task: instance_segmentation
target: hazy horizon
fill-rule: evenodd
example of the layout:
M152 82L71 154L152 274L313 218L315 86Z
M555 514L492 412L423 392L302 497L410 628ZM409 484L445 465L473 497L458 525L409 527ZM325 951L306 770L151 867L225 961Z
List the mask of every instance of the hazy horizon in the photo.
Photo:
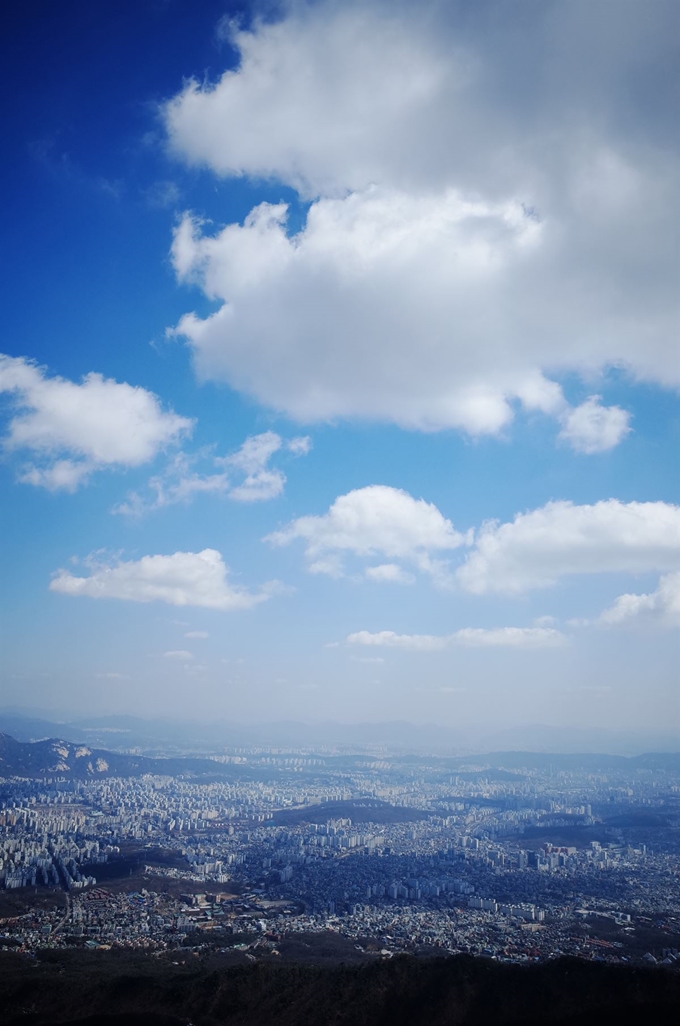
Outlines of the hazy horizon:
M219 754L226 751L268 749L319 752L334 748L344 751L423 753L461 756L500 752L527 752L549 754L595 755L606 754L632 757L655 752L675 753L680 751L680 739L674 729L617 729L529 723L515 726L500 724L447 726L427 721L417 722L393 719L358 721L283 719L175 718L171 716L139 717L128 714L93 716L74 714L37 713L21 708L0 708L0 732L25 743L55 738L116 751L132 750L160 754L173 752Z

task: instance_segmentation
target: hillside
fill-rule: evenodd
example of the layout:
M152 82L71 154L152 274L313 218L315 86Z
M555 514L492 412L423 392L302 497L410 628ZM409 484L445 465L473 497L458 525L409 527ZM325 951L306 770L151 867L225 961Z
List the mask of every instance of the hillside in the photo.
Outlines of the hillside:
M149 773L175 776L188 775L214 779L271 779L272 769L264 766L217 762L209 758L188 756L158 757L129 754L57 738L26 742L20 741L6 733L0 733L0 776L23 776L37 779L54 777L82 780L112 776L137 776ZM632 770L637 769L677 771L680 766L680 755L673 753L654 753L630 757L603 755L550 755L521 752L506 752L468 757L442 758L413 755L397 757L393 760L396 765L426 765L443 772L454 772L460 768L476 764L480 767L492 767L491 772L479 769L471 773L462 772L461 776L470 778L495 776L507 770L544 769ZM367 756L326 756L321 761L327 770L366 763Z
M518 967L467 957L420 959L404 957L361 964L318 965L285 962L225 966L187 954L183 963L119 952L65 953L40 953L37 962L17 955L0 954L0 1000L8 1026L45 1026L60 1023L123 1026L135 1021L202 1026L294 1026L311 1023L356 1026L537 1026L549 1023L580 1026L672 1021L672 1010L680 1000L680 974L657 969L630 969L563 959L538 966Z
M54 738L31 742L20 742L6 734L0 734L0 777L19 776L39 779L53 777L82 780L112 776L139 776L147 773L174 775L189 774L214 777L235 776L243 774L239 766L226 766L209 759L176 757L166 759L120 753Z
M124 755L69 742L62 739L52 738L31 743L20 742L6 734L0 734L0 773L5 776L15 776L38 777L57 776L78 779L110 775L131 775L150 771L153 760L142 757Z

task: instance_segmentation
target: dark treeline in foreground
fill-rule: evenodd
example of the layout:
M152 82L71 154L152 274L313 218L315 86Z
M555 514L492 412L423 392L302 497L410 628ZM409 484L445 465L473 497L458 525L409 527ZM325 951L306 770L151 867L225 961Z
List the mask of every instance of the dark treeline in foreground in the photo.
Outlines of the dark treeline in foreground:
M602 1026L672 1021L680 1003L680 974L662 969L631 968L563 959L527 968L463 956L422 960L406 956L360 964L305 964L288 962L231 966L189 957L185 963L122 952L51 952L34 959L11 953L0 955L0 1003L7 1026L45 1026L59 1023L86 1026L124 1026L137 1023L155 1026L291 1026L306 1024L341 1026L543 1026L547 1024Z

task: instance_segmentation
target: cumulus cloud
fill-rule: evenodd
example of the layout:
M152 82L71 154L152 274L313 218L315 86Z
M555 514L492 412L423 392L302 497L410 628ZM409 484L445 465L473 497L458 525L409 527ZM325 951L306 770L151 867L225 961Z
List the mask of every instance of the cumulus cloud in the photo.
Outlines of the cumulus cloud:
M593 144L586 132L596 120L592 102L597 99L602 137L613 139L622 105L655 116L636 130L658 138L674 113L671 103L654 104L640 86L673 69L653 62L673 55L674 4L659 3L653 20L634 4L620 10L613 33L611 11L581 4L550 4L522 15L495 10L491 20L483 2L460 18L452 3L450 12L429 2L414 9L409 2L344 2L284 3L282 19L256 20L249 31L228 22L225 35L238 54L238 64L215 81L189 79L163 110L170 146L181 159L207 167L219 175L280 179L307 196L342 194L384 180L410 189L447 182L453 173L468 184L500 189L508 180L517 185L564 153L582 130L581 152ZM556 120L568 137L545 138ZM500 167L491 158L504 150L508 158ZM507 32L520 18L521 30L508 40ZM540 141L550 145L549 152L535 152ZM576 124L566 119L577 112Z
M163 653L164 657L182 662L187 662L193 660L194 657L192 653L186 650L171 650Z
M475 547L454 575L460 587L469 592L479 594L494 592L519 593L530 589L550 586L563 576L609 572L642 573L657 570L672 570L677 566L680 547L680 508L663 502L625 503L611 499L591 505L578 505L565 501L551 502L536 510L519 514L509 523L490 522L482 526L477 535Z
M406 572L397 564L390 563L367 567L365 571L365 575L369 580L380 582L407 584L412 584L415 580L413 575Z
M162 473L154 476L148 482L149 496L134 492L129 493L125 501L114 508L114 513L136 516L170 505L189 502L198 494L217 494L241 502L258 502L275 498L283 492L287 477L280 469L269 467L269 461L274 454L283 449L295 456L305 455L311 450L311 440L305 436L285 440L272 431L248 437L236 453L223 457L217 457L212 450L204 450L191 454L179 452L170 460ZM202 472L195 468L207 462L212 472Z
M468 647L502 647L531 649L560 646L566 642L565 636L557 629L532 627L528 628L505 627L496 629L464 628L447 635L400 635L392 631L384 631L373 633L362 631L347 635L346 644L354 645L388 647L414 651L438 651L457 645Z
M527 361L521 369L506 351L508 338L496 338L494 362L464 350L471 345L486 345L491 321L501 326L503 312L491 306L480 309L480 293L517 261L522 262L537 243L541 228L517 203L470 203L451 190L443 196L417 198L376 187L343 199L318 201L309 211L305 228L294 238L286 236L286 205L261 204L242 225L229 225L214 237L203 235L198 221L186 216L174 235L173 260L179 278L197 281L209 296L225 301L218 311L204 320L188 313L175 330L192 344L198 376L219 378L304 422L349 415L397 421L402 426L427 430L458 426L473 434L496 433L513 418L509 400L520 395L529 407L549 408L560 402L561 392Z
M379 555L406 561L441 583L448 577L445 562L432 557L434 553L457 549L470 539L457 531L449 520L445 519L435 505L420 499L415 499L405 491L382 485L372 485L348 493L337 498L326 513L320 516L303 516L264 539L276 546L284 546L300 538L304 543L309 572L340 576L345 572L344 558L348 553L365 559ZM405 574L397 564L368 568L367 575L379 580L401 580Z
M112 565L94 564L91 574L86 577L75 576L65 569L60 569L50 583L50 590L73 596L86 596L92 598L112 598L144 603L158 601L177 606L194 606L228 611L251 608L267 599L279 589L277 582L270 582L255 592L230 583L228 579L229 571L218 550L206 549L200 552L177 552L171 555L147 555L136 561L118 561Z
M366 561L383 556L391 561L363 567L363 577L369 581L406 584L414 581L412 569L427 575L439 586L456 587L473 594L518 593L554 585L560 578L574 574L621 573L639 574L654 571L672 571L678 566L680 549L680 507L662 502L622 502L613 498L590 505L577 505L568 501L553 501L533 511L517 514L510 523L485 522L477 532L460 533L435 505L388 486L372 485L338 497L323 516L302 516L264 539L279 547L300 539L304 543L308 572L339 578L346 575L349 555ZM451 566L454 550L470 547L456 569ZM534 626L544 627L554 623L551 617L539 619Z
M601 396L593 395L578 407L568 410L563 417L563 426L558 437L569 444L575 451L587 454L603 452L613 448L630 432L630 414L618 406L604 407L600 404Z
M287 16L277 23L256 22L252 31L242 31L232 22L226 35L240 54L240 68L225 73L215 85L189 80L164 109L170 146L180 157L226 176L246 174L261 178L277 177L307 195L358 188L393 171L394 158L410 154L403 141L393 137L405 123L416 130L418 119L452 74L442 46L438 55L432 50L429 39L402 20L376 16L375 5L324 5L288 4ZM377 32L382 32L382 46L378 47ZM398 60L402 74L398 76L394 65Z
M223 305L209 317L186 314L175 329L191 346L198 376L217 379L303 421L357 416L419 429L459 428L473 435L499 433L511 422L517 405L556 417L563 441L583 453L603 452L622 440L628 431L627 412L591 399L571 410L558 381L571 372L591 378L617 365L636 378L670 386L680 383L680 363L674 346L677 300L674 276L676 135L669 105L648 99L672 94L665 76L671 66L673 4L659 0L652 19L635 3L617 10L615 32L608 5L544 4L530 16L479 3L461 17L457 5L364 2L287 4L281 19L228 30L240 62L213 83L189 81L163 110L170 148L183 159L223 175L283 180L311 202L304 227L293 237L287 233L285 204L257 206L244 221L213 232L188 213L177 228L171 254L177 275Z
M6 452L28 452L36 462L25 467L20 476L21 481L55 490L75 491L93 471L106 467L135 467L150 461L158 452L190 432L193 422L163 409L157 396L143 388L117 382L95 373L87 374L79 384L60 377L49 377L44 369L25 359L0 355L0 391L9 394L15 410L3 442Z
M420 651L431 651L440 650L448 646L448 637L428 635L400 635L392 631L384 631L373 633L364 630L349 634L346 639L346 644L368 646L389 647Z
M663 626L672 627L680 626L680 571L661 576L656 592L648 594L624 594L618 597L613 604L601 614L599 621L600 625L609 626L627 625L632 622L653 623Z

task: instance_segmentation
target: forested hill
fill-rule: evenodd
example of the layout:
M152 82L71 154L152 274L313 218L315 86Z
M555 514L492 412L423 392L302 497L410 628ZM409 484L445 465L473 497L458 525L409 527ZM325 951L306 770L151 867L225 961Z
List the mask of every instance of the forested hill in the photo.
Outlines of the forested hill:
M184 962L123 952L49 952L33 958L0 952L0 1003L8 1026L45 1026L56 1023L83 1026L126 1026L135 1023L158 1026L308 1026L522 1026L607 1026L674 1021L673 1009L680 1007L680 973L659 969L626 968L564 959L529 967L501 964L468 956L420 959L405 956L361 964L318 965L283 962L225 966L204 961L188 953Z

